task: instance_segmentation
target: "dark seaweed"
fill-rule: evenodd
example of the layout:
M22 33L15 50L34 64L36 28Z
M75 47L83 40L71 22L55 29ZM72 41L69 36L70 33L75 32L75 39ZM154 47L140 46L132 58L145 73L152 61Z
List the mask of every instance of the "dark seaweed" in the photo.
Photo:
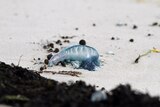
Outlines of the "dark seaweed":
M150 95L141 93L133 90L131 89L130 85L120 85L114 89L107 93L107 100L98 102L91 102L90 98L93 92L94 94L95 91L95 86L87 85L82 81L78 81L74 82L69 85L65 83L58 83L57 81L48 79L45 78L40 76L39 74L34 72L17 66L12 66L4 64L6 63L0 62L0 104L6 104L11 105L15 107L160 107L160 104L159 97L150 97Z

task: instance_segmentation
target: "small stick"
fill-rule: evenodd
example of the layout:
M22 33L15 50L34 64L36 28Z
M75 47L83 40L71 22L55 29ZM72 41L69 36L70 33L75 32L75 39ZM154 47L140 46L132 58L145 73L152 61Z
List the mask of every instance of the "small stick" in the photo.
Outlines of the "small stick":
M19 59L17 67L18 66L19 66L21 59L23 55L21 55Z
M137 63L138 63L141 56L139 54L138 58L136 58L134 62Z

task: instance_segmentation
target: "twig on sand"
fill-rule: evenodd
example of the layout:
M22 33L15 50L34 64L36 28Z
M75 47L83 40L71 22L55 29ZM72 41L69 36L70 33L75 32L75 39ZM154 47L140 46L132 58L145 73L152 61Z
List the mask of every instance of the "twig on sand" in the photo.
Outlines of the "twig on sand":
M21 59L23 55L22 54L19 58L19 60L17 66L19 66Z

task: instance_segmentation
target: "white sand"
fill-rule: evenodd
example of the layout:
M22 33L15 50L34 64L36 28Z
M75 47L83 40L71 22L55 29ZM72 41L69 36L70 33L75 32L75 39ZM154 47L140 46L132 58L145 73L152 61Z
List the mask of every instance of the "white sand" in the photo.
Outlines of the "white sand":
M42 40L56 40L55 36L61 35L65 35L72 36L74 35L79 36L71 41L75 43L81 39L85 39L88 45L96 48L102 57L99 58L104 61L104 66L101 66L98 70L94 72L90 72L85 70L75 70L69 67L64 68L62 67L55 67L51 69L55 71L62 70L70 70L79 71L83 74L79 77L64 76L60 75L42 74L45 77L54 79L59 81L78 80L83 80L90 84L95 84L101 87L105 87L108 91L121 83L122 84L130 83L134 88L143 92L148 92L152 95L160 95L160 53L154 53L149 55L142 58L138 64L132 64L137 56L147 51L153 47L160 49L160 27L154 27L148 26L157 20L160 24L160 6L157 0L153 0L156 2L147 2L151 0L143 2L143 0L137 0L138 2L131 0L0 0L0 61L3 61L9 64L13 62L16 66L20 56L23 55L19 66L34 68L33 67L32 59L40 57L44 58L47 53L38 45L32 44L32 42L39 42ZM118 23L127 23L129 26L118 27L115 25ZM120 38L120 40L116 40L114 41L110 40L111 36ZM108 55L105 53L109 51L113 51L116 55ZM132 27L135 23L139 28L133 31ZM132 43L128 42L132 37L135 41ZM148 32L154 35L150 37L147 37ZM96 27L91 26L94 23L96 23ZM74 30L77 26L79 29L78 31Z

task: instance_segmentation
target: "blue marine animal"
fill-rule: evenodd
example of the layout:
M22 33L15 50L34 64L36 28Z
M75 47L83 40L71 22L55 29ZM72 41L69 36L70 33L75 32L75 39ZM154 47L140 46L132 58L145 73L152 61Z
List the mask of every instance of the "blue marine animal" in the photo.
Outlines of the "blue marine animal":
M49 66L51 66L55 65L61 61L67 63L71 63L75 68L79 68L86 69L90 71L94 71L96 67L99 67L100 65L99 59L99 55L96 49L93 48L89 46L83 45L75 45L64 49L57 54L51 57L51 59L49 61Z

